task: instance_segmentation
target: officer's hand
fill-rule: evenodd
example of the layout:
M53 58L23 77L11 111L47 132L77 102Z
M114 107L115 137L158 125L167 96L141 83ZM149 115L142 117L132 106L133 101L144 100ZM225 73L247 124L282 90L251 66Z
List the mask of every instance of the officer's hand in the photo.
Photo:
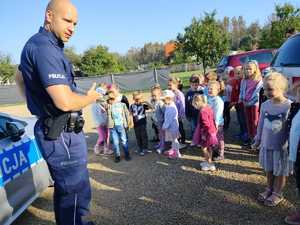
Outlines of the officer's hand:
M87 96L91 97L92 100L95 101L98 99L101 99L102 97L102 95L95 90L96 88L96 83L93 83L92 87L91 87L87 93Z

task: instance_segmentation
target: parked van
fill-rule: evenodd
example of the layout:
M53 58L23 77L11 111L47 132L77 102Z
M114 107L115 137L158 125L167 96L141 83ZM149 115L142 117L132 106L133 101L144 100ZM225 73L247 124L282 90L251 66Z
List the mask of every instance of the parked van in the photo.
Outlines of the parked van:
M233 69L238 66L242 66L244 64L248 61L252 60L256 60L258 62L260 70L262 71L266 68L269 67L275 53L275 49L259 49L261 50L256 50L239 53L225 56L224 55L220 62L217 66L217 72L220 77L228 75L233 77Z

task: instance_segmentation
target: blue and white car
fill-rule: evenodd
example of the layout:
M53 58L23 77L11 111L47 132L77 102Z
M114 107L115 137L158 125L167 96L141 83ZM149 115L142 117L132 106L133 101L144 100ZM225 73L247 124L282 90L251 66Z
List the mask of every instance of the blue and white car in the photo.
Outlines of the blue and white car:
M7 115L9 114L0 113L0 225L6 225L11 224L46 188L52 184L51 177L47 165L40 152L34 136L34 125L37 119L33 117L27 118L23 118Z

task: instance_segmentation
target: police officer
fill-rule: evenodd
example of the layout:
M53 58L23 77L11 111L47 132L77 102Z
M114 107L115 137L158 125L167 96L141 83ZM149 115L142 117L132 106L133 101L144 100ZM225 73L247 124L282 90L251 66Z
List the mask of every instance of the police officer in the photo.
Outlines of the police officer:
M84 217L88 214L91 197L91 191L87 166L87 146L84 134L81 132L68 129L70 120L68 112L75 112L92 103L101 97L95 90L95 83L86 94L77 94L72 70L72 66L64 54L64 43L68 41L73 34L77 21L77 11L73 4L68 0L53 0L48 3L45 15L44 26L40 28L39 32L31 37L26 44L22 52L20 65L16 77L16 81L20 89L23 90L27 101L27 106L31 113L37 116L38 120L35 126L35 136L44 158L47 162L52 177L54 181L54 207L56 224L61 225L91 225L94 223L84 221ZM48 137L49 131L54 128L58 133L57 137ZM58 127L56 123L62 114L65 119L61 120ZM46 124L50 119L51 123ZM80 114L74 114L79 117Z

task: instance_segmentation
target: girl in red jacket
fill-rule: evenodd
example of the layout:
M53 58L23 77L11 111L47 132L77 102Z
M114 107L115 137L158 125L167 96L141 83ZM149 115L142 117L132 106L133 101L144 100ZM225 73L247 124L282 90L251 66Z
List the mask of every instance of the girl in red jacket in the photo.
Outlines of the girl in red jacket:
M214 117L214 113L210 106L208 105L207 100L207 96L201 95L196 94L193 98L193 106L199 110L198 124L194 133L193 138L193 143L194 143L203 148L204 156L206 161L200 164L202 170L207 171L214 171L217 169L212 161L212 156L213 146L218 144L217 133L217 129L215 123Z

